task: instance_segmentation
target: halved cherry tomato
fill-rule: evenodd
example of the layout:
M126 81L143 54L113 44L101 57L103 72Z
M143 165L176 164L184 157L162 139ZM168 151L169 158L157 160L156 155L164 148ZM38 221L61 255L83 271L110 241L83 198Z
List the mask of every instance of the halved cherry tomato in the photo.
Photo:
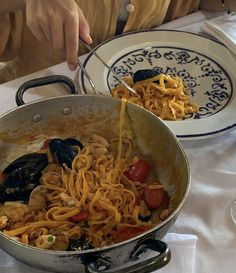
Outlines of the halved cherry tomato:
M86 210L82 211L79 213L69 218L70 221L76 223L83 221L86 221L87 220L89 215L88 211L84 211Z
M143 199L149 209L155 209L159 207L163 200L165 195L165 193L164 189L153 189L147 188L143 190Z
M140 234L150 229L150 227L144 226L140 226L136 227L127 227L121 228L116 231L113 232L113 241L116 243L127 240Z
M149 174L151 170L151 168L148 162L144 160L138 160L137 162L130 166L128 170L124 173L127 178L133 181L137 181L144 182Z

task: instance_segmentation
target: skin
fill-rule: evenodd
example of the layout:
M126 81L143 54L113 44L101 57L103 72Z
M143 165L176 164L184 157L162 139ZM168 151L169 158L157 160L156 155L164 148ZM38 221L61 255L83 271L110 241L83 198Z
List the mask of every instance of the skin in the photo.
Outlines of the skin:
M10 12L13 12L20 9L26 9L26 22L28 26L37 39L41 41L46 41L53 46L54 50L60 50L64 52L70 70L75 70L77 67L77 56L79 44L79 37L83 39L86 43L91 44L92 40L90 36L90 29L82 11L74 0L0 0L0 16ZM205 9L212 10L213 6L222 10L221 0L212 0L206 1L201 0L201 8ZM224 8L231 11L236 10L236 0L225 0ZM203 6L204 2L206 6ZM208 5L211 4L208 9Z
M36 38L40 41L49 42L55 50L59 50L65 53L67 63L70 70L75 70L77 67L77 62L79 43L79 37L89 44L92 43L89 26L82 11L74 0L12 0L10 1L1 1L0 10L0 15L4 15L6 13L13 12L20 9L25 8L26 12L26 23Z

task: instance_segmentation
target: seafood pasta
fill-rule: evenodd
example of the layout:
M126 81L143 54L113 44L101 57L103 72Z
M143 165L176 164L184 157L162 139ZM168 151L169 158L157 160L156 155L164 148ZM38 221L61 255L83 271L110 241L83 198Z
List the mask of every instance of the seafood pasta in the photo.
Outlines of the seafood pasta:
M130 92L121 84L115 87L112 91L112 97L124 98L131 102L139 105L150 111L159 117L164 120L180 120L186 118L189 114L194 113L198 111L198 106L195 104L190 102L190 96L187 89L184 84L184 82L181 78L163 74L157 75L150 70L140 70L135 73L134 77L125 77L124 79L137 93L139 97L134 94Z
M128 239L148 230L161 221L168 217L171 211L167 192L157 179L150 162L146 161L134 148L132 141L122 136L122 130L124 119L125 102L123 100L120 116L120 135L116 138L108 139L95 133L91 134L85 141L70 138L64 139L57 138L46 140L41 150L21 157L12 162L1 174L0 182L0 230L5 234L25 244L40 248L52 250L81 250L109 245ZM152 216L153 212L158 220L153 221Z

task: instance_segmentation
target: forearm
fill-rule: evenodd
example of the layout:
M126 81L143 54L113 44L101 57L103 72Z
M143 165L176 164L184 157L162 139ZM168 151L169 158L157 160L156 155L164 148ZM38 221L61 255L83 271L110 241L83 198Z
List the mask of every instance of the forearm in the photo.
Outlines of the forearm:
M200 7L200 9L211 11L236 11L236 0L223 0L225 1L219 0L201 0Z
M21 9L25 7L25 0L0 0L0 16L6 14L10 12L13 12Z

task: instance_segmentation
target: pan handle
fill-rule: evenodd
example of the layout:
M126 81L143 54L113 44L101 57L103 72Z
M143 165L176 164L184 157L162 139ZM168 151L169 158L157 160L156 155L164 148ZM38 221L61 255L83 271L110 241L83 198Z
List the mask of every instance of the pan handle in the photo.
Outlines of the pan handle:
M113 268L109 271L109 262L99 258L94 262L88 263L85 267L85 272L88 273L125 273L148 273L159 269L165 266L170 261L171 257L171 252L169 246L164 242L159 240L151 239L147 239L137 246L131 254L130 260L137 260L140 254L144 252L145 250L150 249L155 251L159 253L159 254L146 260L136 263L132 262L132 264L128 266L124 266L117 268Z
M65 76L61 75L53 75L49 76L33 79L26 82L22 84L19 88L16 93L15 99L17 106L20 106L26 103L24 102L23 98L23 95L27 89L33 88L47 85L57 83L61 83L65 84L70 88L66 89L70 94L75 94L76 92L76 88L73 81L69 78Z

